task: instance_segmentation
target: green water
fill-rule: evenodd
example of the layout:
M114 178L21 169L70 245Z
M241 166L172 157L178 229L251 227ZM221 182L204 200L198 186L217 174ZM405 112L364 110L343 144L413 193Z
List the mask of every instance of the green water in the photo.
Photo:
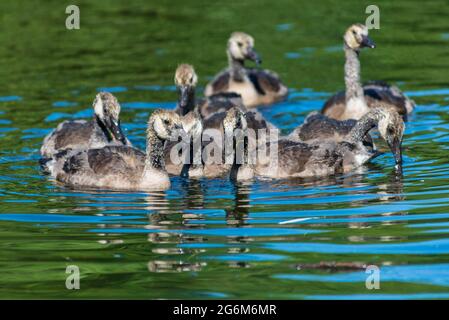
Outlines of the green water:
M129 138L137 146L143 149L145 122L155 107L174 108L176 96L173 84L174 69L182 62L193 63L199 76L199 95L209 79L226 65L225 44L230 33L239 29L253 35L266 67L276 71L291 89L288 101L261 110L265 117L287 132L302 122L308 113L319 108L332 93L343 88L342 32L352 23L365 21L367 1L125 1L77 1L81 14L81 30L65 29L65 3L53 0L35 2L4 0L0 5L0 298L274 298L279 299L376 298L449 298L449 292L449 115L449 3L445 1L379 1L381 29L369 32L378 47L360 55L364 80L384 80L397 85L416 101L417 109L407 125L404 141L404 175L398 178L393 173L393 160L390 153L378 158L360 173L312 181L281 181L259 180L243 185L233 185L225 179L190 181L174 178L170 191L154 194L77 191L58 186L40 173L37 162L43 137L65 118L90 118L92 101L97 91L105 89L115 93L122 105L122 122ZM335 262L373 264L381 267L381 290L365 289L366 270L300 269L297 265ZM81 290L66 290L67 265L77 265L81 272ZM294 223L283 223L296 218L314 218Z

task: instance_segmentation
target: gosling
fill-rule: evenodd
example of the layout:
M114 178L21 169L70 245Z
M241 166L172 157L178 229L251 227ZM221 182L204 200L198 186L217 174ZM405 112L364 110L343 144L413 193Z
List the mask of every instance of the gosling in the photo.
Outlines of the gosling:
M373 109L362 117L355 125L345 139L338 141L334 139L316 140L309 143L295 141L288 139L282 139L268 143L268 154L272 157L267 159L258 159L255 171L258 176L277 178L304 177L320 177L349 172L365 164L379 154L371 147L365 145L364 138L372 128L377 127L381 136L386 142L393 153L398 171L402 168L402 154L401 147L405 125L402 118L393 108L378 107Z
M80 151L66 158L61 158L59 162L55 164L54 174L57 181L61 182L68 186L96 188L118 190L138 190L143 191L166 190L170 187L169 177L165 169L164 156L164 141L171 139L174 134L182 132L182 122L180 116L172 111L158 109L153 112L148 121L146 153L129 146L108 146L101 148Z
M377 106L379 102L392 107L406 120L408 115L413 111L415 105L414 102L404 95L396 86L392 86L380 81L368 83L362 87L360 79L360 67L359 54L363 48L375 48L375 43L368 37L368 28L362 24L354 24L348 28L344 35L344 48L346 59L344 70L345 72L345 79L346 91L337 93L329 99L324 105L321 112L325 115L338 120L356 119L357 120L370 111L370 109Z
M120 110L120 105L117 99L110 92L101 92L97 94L93 103L94 115L92 121L80 120L69 120L61 123L50 133L44 139L40 152L44 158L48 158L64 150L85 150L93 148L101 148L108 145L120 145L131 146L131 144L125 136L121 127L119 118Z
M269 105L284 100L288 93L288 89L282 82L277 74L272 71L246 68L244 64L245 60L253 60L257 65L261 63L261 60L254 48L254 38L247 34L242 32L233 32L230 37L227 46L227 53L229 65L227 69L218 74L206 87L204 92L205 96L211 96L218 93L229 92L234 92L241 95L244 104L247 108L251 108L263 105Z

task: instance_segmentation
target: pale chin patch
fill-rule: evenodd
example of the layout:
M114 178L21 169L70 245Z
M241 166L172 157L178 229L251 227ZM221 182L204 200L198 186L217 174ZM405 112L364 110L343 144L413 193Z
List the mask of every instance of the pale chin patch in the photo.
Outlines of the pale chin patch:
M243 54L242 54L241 50L238 46L234 41L232 41L229 49L232 56L233 57L236 59L243 60L244 58Z
M99 97L97 97L95 101L94 110L95 114L100 118L102 118L104 117L103 108L103 102L101 98Z

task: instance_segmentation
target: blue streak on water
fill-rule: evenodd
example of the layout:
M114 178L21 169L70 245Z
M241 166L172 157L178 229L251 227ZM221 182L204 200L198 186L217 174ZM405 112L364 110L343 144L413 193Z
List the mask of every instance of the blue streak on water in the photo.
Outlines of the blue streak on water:
M22 100L22 97L18 96L4 96L0 97L0 102L9 102L18 101Z
M323 253L346 254L403 254L426 255L449 254L449 238L440 239L420 242L393 243L365 244L345 244L323 243L291 243L285 242L281 244L279 243L267 243L263 245L263 247L274 250L290 252L310 252Z
M381 282L387 282L389 281L402 282L428 284L443 286L449 286L449 264L430 264L428 265L410 265L388 266L382 266L380 269ZM339 273L327 275L307 274L284 274L274 275L275 278L281 279L303 281L330 282L365 282L368 274L363 269L362 271L343 273Z
M116 86L114 87L101 87L97 88L97 91L100 92L104 91L106 92L115 93L120 92L124 92L128 90L126 87L120 86Z
M427 96L444 95L449 95L449 88L444 88L440 89L427 90L413 91L408 91L404 93L410 97L423 97Z
M292 23L285 23L281 24L278 24L276 27L277 31L287 31L292 29L294 24Z
M431 299L449 299L449 293L432 293L398 294L383 294L373 293L371 294L362 294L340 295L314 295L306 296L305 299L320 300L401 300L408 299L412 300Z
M52 104L55 107L70 107L78 105L76 102L64 101L57 101Z

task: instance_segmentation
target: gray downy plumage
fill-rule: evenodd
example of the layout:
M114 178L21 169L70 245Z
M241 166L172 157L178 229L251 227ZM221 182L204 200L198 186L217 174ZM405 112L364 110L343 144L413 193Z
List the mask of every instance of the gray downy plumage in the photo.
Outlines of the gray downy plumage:
M387 143L394 155L396 166L400 167L402 163L402 154L401 147L404 128L404 122L398 113L393 108L379 107L373 109L359 120L342 140L329 139L321 140L313 140L309 143L287 139L282 139L272 142L268 146L268 154L275 153L264 162L259 159L255 170L257 175L274 178L305 177L318 177L332 175L351 171L361 166L379 154L364 143L364 139L370 130L377 126L381 136Z
M129 146L109 146L101 148L79 151L66 158L61 158L55 167L62 168L54 173L56 180L70 186L80 188L96 188L120 190L140 190L144 191L157 190L167 190L170 186L170 180L165 169L164 156L164 144L177 130L181 130L182 126L181 117L172 111L158 109L153 112L148 121L146 153Z
M44 139L40 152L44 158L48 158L65 149L78 150L83 150L91 148L100 148L109 145L126 145L131 146L131 144L122 131L119 118L120 110L120 105L115 97L111 94L107 92L101 92L97 94L93 103L94 113L93 119L89 121L81 120L71 120L62 122L50 133Z

